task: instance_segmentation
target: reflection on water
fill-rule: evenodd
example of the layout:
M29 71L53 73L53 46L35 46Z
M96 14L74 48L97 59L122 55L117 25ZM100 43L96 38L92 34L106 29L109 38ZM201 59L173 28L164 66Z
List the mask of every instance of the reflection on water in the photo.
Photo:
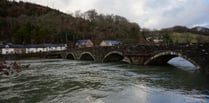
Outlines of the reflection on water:
M206 103L207 101L207 99L201 97L204 97L204 95L187 95L183 94L183 92L177 90L173 91L172 90L168 91L163 89L152 88L145 86L142 85L139 85L135 86L129 87L122 91L118 93L113 94L105 98L105 102L110 103L185 103L183 102L190 103Z
M209 103L209 80L204 76L198 73L193 73L180 69L173 67L147 66L141 66L124 64L116 63L108 63L104 64L85 61L73 61L58 59L52 60L22 60L17 62L26 63L30 63L31 67L16 74L8 76L0 76L0 103L69 103Z

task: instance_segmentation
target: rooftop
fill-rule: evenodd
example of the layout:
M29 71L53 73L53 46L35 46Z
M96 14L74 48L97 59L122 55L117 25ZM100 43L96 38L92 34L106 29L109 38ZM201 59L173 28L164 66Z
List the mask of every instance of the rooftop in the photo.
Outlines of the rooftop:
M104 40L105 43L110 44L110 43L113 44L122 44L122 42L121 41L113 40Z

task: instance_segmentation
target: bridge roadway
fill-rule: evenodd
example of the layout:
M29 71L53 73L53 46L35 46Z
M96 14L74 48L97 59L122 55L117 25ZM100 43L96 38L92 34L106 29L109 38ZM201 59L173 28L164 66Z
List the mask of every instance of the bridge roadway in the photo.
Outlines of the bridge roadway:
M181 45L128 45L100 47L83 48L79 48L69 49L61 53L61 57L63 58L75 60L90 60L98 62L112 62L117 61L124 60L131 64L148 65L162 65L167 64L167 62L171 59L175 57L182 57L190 62L195 65L198 70L207 74L209 74L209 44L183 44Z

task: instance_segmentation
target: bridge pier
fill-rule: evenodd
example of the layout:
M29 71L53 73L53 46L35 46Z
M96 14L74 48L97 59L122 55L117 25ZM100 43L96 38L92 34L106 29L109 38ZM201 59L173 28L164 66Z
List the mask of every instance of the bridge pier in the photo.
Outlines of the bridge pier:
M126 58L128 58L128 62L129 64L140 65L144 65L144 63L149 57L150 59L150 55L125 55Z

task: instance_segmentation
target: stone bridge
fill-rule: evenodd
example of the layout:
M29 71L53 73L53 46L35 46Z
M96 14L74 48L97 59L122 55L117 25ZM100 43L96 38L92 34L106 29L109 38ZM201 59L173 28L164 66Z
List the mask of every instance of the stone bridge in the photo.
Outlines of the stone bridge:
M102 47L82 48L69 49L67 50L61 54L62 58L64 58L74 60L90 60L98 62L112 62L124 60L129 63L131 64L148 65L162 65L167 64L167 62L171 59L175 57L181 57L191 62L196 68L202 72L209 74L209 44L183 44L181 45L132 45L118 46Z

